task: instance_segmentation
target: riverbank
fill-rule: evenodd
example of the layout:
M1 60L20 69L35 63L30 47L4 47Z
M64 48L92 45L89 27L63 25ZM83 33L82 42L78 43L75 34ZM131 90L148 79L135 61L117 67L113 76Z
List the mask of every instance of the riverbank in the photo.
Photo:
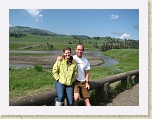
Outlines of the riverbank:
M29 56L25 55L24 57L24 55L18 56L10 55L9 57L9 61L10 67L12 66L21 67L24 65L31 65L31 66L36 64L41 65L45 67L45 66L52 67L54 64L58 55L50 55L46 56L48 55L42 56ZM97 66L103 64L104 62L101 57L102 56L93 56L89 55L91 56L85 56L89 61L91 66Z

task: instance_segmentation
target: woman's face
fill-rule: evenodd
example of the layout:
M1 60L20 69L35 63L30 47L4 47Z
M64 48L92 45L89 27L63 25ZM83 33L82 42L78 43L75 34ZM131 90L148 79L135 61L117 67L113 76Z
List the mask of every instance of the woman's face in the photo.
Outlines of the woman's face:
M66 59L69 59L71 55L71 51L69 50L65 50L64 55Z

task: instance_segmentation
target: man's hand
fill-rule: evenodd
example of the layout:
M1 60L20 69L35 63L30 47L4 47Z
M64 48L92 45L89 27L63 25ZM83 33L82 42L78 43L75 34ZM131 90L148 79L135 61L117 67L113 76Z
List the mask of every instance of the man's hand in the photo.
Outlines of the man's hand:
M56 60L61 62L63 58L62 56L58 56L57 58L58 59Z
M90 86L89 83L86 83L86 87L89 91L90 90Z

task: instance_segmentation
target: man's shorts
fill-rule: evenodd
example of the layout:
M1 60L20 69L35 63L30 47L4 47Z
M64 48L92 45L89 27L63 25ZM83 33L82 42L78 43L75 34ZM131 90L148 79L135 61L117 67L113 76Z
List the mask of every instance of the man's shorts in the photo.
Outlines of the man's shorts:
M79 93L81 97L81 98L86 99L86 98L90 98L89 90L86 88L86 82L84 81L80 82L82 81L77 81L76 79L76 82L74 84L74 93Z

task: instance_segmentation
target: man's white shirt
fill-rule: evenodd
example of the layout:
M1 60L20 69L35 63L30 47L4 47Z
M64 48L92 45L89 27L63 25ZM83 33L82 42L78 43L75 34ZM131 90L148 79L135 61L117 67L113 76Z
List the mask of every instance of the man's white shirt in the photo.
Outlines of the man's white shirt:
M85 81L85 71L90 69L90 64L88 60L82 56L82 58L80 58L75 55L74 54L73 58L77 63L78 69L78 73L77 80L80 81Z

